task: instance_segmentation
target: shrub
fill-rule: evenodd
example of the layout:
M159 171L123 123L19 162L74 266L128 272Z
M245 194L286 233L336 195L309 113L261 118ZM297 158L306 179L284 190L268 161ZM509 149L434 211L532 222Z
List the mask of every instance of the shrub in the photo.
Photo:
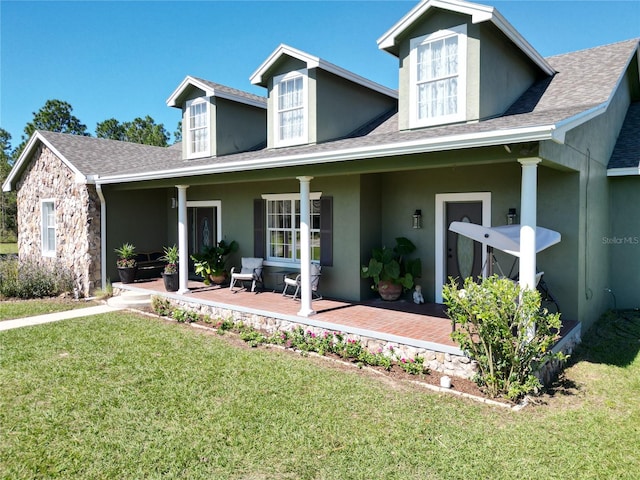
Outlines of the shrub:
M33 261L21 261L14 257L0 258L0 296L7 298L19 298L24 299L49 297L72 291L74 286L73 275L69 269L58 264L48 265L43 265Z
M469 356L478 362L479 371L475 381L492 397L503 395L512 400L536 391L541 385L535 374L539 367L547 361L555 359L561 360L565 358L561 353L553 354L551 350L561 326L559 314L552 314L540 309L540 294L535 290L522 291L513 281L493 275L479 284L467 277L461 290L453 280L443 288L443 298L448 310L448 315L457 327L451 336Z
M172 307L170 302L168 299L158 296L152 296L151 301L151 305L152 309L157 315L162 316L170 316L172 312Z

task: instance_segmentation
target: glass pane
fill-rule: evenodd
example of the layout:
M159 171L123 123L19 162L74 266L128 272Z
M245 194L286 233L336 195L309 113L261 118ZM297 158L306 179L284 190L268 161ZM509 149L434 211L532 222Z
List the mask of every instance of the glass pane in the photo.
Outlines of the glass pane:
M474 240L459 234L458 233L457 244L457 258L458 268L461 278L466 278L472 275L474 260ZM469 223L470 221L469 217L465 216L460 221Z

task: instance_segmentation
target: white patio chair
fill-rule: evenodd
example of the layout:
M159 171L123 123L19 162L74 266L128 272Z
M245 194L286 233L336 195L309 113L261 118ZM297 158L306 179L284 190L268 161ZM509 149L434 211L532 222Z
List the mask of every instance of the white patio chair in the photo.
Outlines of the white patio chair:
M301 283L301 276L299 273L296 278L284 277L284 282L285 286L283 290L283 296L290 296L294 299L296 299L300 293ZM312 263L310 267L310 274L311 286L312 300L318 300L323 298L318 292L318 289L321 272L322 267L318 264ZM295 289L293 295L287 293L289 288Z
M263 267L263 258L247 257L243 257L241 260L241 268L239 272L236 272L235 266L231 270L231 276L230 289L233 289L238 281L244 289L244 282L252 282L251 291L255 292L257 284L263 285L262 273Z

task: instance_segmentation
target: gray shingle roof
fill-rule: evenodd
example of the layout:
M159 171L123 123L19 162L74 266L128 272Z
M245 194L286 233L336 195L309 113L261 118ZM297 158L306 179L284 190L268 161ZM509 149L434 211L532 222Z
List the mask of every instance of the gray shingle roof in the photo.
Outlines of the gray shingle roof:
M164 166L180 161L182 153L178 148L157 147L113 140L44 131L38 132L55 147L59 152L84 175L112 175L133 168L151 171L157 169L160 164Z
M220 84L211 81L196 77L192 77L192 78L210 87L215 91L228 94L229 95L241 97L251 101L261 103L266 106L267 101L266 97L259 96L254 94Z
M352 137L316 144L274 149L263 149L218 157L200 159L182 160L180 148L161 148L93 138L43 132L65 157L83 173L103 176L114 175L131 175L194 167L214 166L221 163L244 162L278 157L320 153L344 149L354 149L409 141L442 138L452 135L478 134L512 129L553 125L571 118L608 101L623 74L631 56L638 46L638 39L547 58L558 74L536 83L507 110L504 115L474 123L449 125L409 131L399 131L397 114L379 117L378 124L370 122L354 132ZM201 79L197 79L215 88L229 88ZM235 89L231 89L235 95L253 95Z
M632 103L628 111L622 128L609 163L608 168L640 168L640 102Z

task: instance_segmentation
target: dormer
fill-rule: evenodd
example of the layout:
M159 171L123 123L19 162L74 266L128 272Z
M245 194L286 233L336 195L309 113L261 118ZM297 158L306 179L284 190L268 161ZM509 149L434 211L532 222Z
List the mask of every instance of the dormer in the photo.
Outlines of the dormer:
M379 48L399 58L399 129L404 130L455 123L473 122L501 115L536 81L554 74L554 70L504 18L495 8L459 0L423 0L409 12L378 40Z
M316 57L286 45L280 45L263 63L250 78L252 84L265 87L268 91L267 146L273 148L317 143L346 137L363 125L397 107L397 92Z
M266 122L267 102L265 98L195 77L187 76L166 102L168 106L182 109L182 143L183 159L193 159L237 153L263 147L266 141Z

